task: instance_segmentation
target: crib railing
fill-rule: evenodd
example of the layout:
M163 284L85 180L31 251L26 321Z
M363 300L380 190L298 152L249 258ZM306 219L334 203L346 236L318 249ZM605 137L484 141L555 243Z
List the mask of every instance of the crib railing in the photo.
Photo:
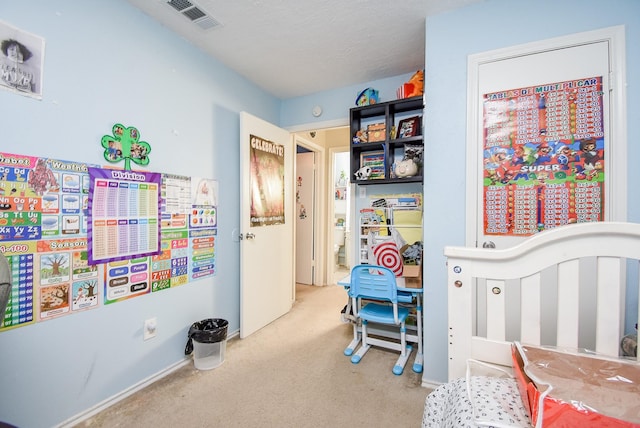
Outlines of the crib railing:
M464 376L467 359L472 358L498 365L511 366L510 344L515 340L534 345L551 345L570 349L585 348L607 356L618 356L625 324L638 319L638 261L640 257L640 224L630 223L600 222L564 226L534 235L515 247L501 250L459 247L446 247L448 278L448 324L449 380ZM636 308L630 315L625 313L625 308ZM632 304L627 304L627 298L631 299Z

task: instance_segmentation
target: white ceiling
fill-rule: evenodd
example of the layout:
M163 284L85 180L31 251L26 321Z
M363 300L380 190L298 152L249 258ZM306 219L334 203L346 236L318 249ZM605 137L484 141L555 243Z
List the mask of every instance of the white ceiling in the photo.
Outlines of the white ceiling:
M410 73L424 68L425 34L425 17L484 0L189 0L127 0L132 4L247 79L278 98L285 99L369 81ZM191 7L196 7L208 16L193 20L184 16L168 3L176 3L182 11L198 12ZM204 24L211 23L211 18L221 24L209 29L203 29Z

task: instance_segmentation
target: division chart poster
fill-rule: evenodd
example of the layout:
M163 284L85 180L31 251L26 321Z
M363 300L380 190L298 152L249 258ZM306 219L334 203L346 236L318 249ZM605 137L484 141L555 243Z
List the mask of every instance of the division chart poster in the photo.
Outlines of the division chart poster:
M160 204L161 174L141 171L129 171L95 168L89 168L89 178L90 182L88 206L88 255L90 264L103 263L155 255L161 253L160 238Z

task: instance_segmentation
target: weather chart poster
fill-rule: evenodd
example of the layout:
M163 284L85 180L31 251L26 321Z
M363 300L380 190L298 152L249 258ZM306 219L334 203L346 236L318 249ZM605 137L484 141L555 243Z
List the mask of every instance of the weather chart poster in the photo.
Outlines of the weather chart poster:
M526 236L565 224L603 220L605 168L602 76L552 83L485 94L483 114L483 164L484 234L489 235Z
M0 152L0 250L9 261L12 289L0 332L96 308L106 304L166 289L215 274L215 253L217 181L198 179L200 187L194 190L191 178L155 173L101 169L97 165ZM98 243L97 236L89 233L89 229L103 223L115 224L115 229L101 235L104 241L94 247L94 255L100 255L100 261L90 258L90 242ZM93 176L94 184L101 182L100 192L94 192L90 170L101 171ZM119 171L113 178L111 171Z

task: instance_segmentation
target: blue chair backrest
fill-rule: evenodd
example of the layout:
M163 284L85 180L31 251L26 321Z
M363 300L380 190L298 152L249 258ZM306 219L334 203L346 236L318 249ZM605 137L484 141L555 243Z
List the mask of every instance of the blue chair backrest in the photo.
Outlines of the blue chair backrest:
M397 303L397 287L395 274L389 269L383 266L371 265L358 265L352 268L351 275L349 293L349 297L364 297L379 300L387 300L393 303Z

